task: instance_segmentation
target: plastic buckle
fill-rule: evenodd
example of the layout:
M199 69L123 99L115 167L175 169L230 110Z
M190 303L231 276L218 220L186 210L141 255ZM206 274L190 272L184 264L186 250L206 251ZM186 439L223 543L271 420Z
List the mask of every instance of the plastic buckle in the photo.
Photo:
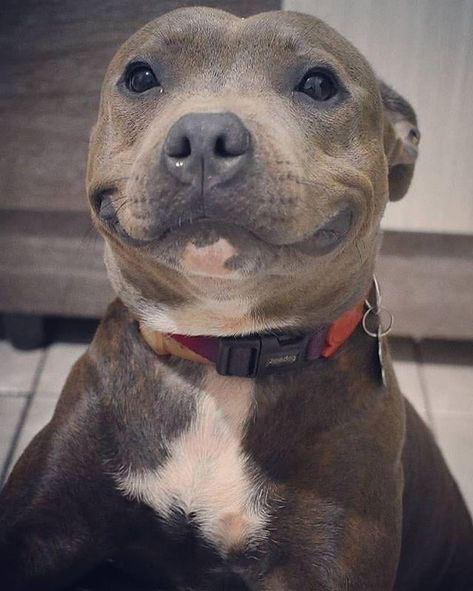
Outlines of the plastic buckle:
M273 335L264 335L256 337L225 337L219 339L219 347L216 365L216 369L219 374L225 376L254 377L267 374L301 365L307 360L306 353L311 336L309 335L279 338Z

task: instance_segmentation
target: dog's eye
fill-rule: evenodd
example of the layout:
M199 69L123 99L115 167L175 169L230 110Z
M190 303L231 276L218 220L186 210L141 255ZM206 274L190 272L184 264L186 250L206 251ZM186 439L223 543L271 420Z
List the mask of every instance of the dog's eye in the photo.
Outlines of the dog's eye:
M295 90L304 93L314 100L319 101L327 101L338 93L338 88L336 83L330 74L322 71L312 71L306 74Z
M126 85L129 90L136 93L142 93L154 87L159 86L159 83L152 69L146 64L140 63L129 66L126 75Z

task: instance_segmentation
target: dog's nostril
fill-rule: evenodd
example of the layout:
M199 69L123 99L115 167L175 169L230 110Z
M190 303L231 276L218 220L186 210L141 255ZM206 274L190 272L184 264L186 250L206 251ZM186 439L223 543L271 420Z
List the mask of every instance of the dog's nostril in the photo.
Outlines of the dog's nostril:
M214 147L214 154L219 157L224 158L229 158L243 155L248 151L250 142L249 137L249 133L243 128L236 130L230 130L229 133L223 133L217 136Z
M175 158L186 158L190 156L192 151L190 139L184 135L180 135L182 136L175 137L170 141L166 144L166 152L168 156Z
M217 137L215 144L215 149L214 151L217 156L226 157L232 155L228 153L228 152L225 145L225 136L221 135Z

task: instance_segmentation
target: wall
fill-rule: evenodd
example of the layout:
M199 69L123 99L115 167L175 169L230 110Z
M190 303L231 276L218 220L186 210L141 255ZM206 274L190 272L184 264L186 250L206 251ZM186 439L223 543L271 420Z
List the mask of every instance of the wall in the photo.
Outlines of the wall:
M473 0L284 0L284 8L313 14L323 19L354 43L370 61L378 75L411 101L418 114L422 135L421 152L413 184L406 199L389 207L385 219L384 227L392 229L472 234L473 227Z

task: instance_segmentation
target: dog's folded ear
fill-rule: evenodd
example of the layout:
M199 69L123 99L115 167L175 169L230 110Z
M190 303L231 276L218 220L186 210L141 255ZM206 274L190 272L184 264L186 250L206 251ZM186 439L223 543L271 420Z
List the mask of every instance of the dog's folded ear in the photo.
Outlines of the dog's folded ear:
M407 191L411 182L418 153L418 146L420 139L420 133L418 128L416 115L411 105L395 91L383 82L379 80L379 86L384 108L384 146L389 168L389 200L394 201L401 199Z

